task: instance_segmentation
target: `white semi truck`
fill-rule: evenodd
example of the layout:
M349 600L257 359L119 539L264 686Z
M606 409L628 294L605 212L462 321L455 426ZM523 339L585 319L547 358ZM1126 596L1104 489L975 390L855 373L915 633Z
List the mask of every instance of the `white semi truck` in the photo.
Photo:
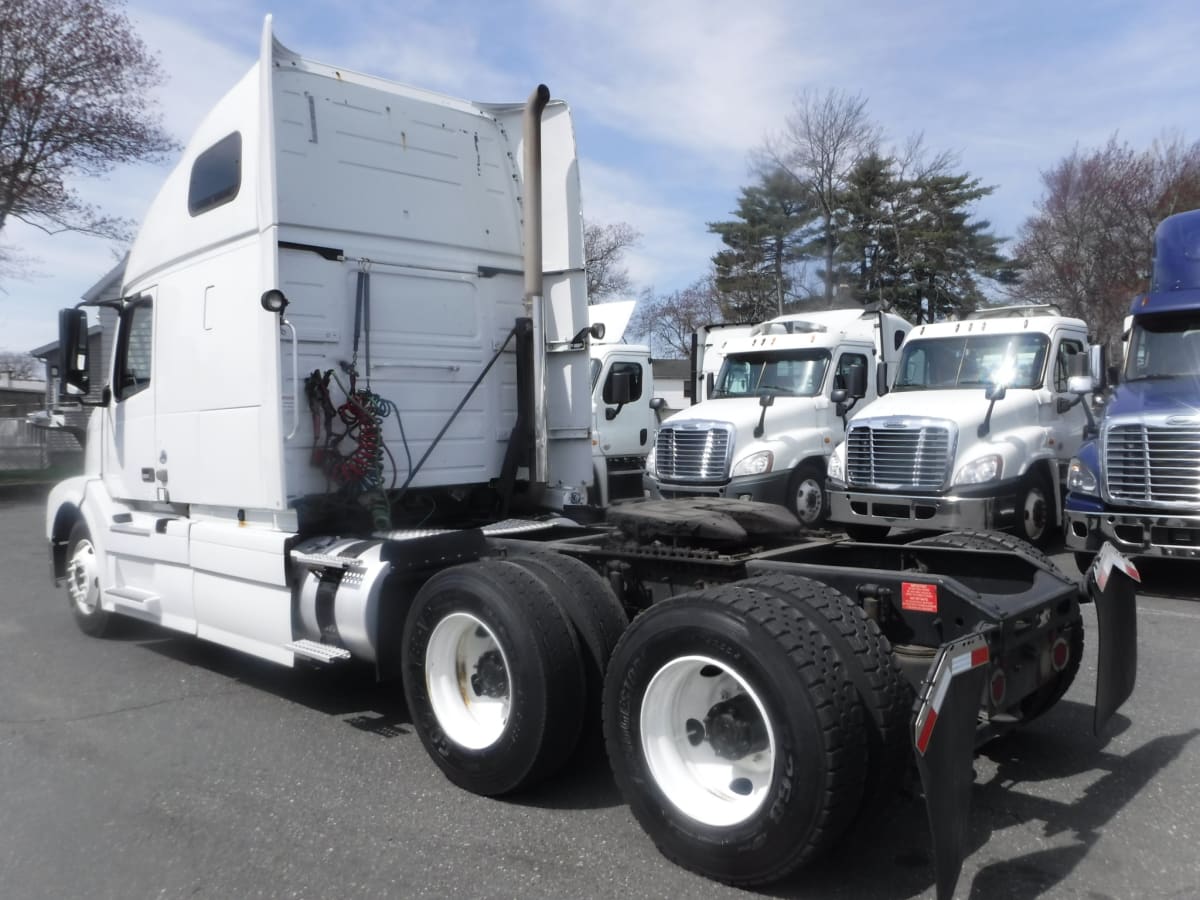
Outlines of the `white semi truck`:
M807 538L781 507L719 498L615 504L602 525L579 525L592 472L590 363L577 166L569 109L540 86L524 106L468 103L307 60L274 42L268 18L258 62L202 122L150 209L129 258L109 379L89 419L85 475L58 484L48 497L47 530L54 572L82 631L100 637L127 615L283 664L329 666L357 658L402 684L413 726L434 764L453 782L479 794L506 794L552 776L601 727L616 781L642 826L669 857L709 877L747 885L777 880L829 848L916 759L928 801L939 897L950 896L961 864L975 743L1045 712L1062 696L1081 662L1082 603L1096 602L1101 632L1096 721L1099 730L1133 689L1136 630L1132 570L1106 549L1082 588L1030 548L996 535L949 535L906 548ZM87 388L86 308L60 314L64 384ZM629 402L628 379L615 379L612 403Z
M906 340L891 394L851 417L845 441L835 449L828 468L832 521L841 523L851 536L863 539L881 538L892 526L932 530L1009 529L1035 545L1046 547L1061 531L1066 468L1082 441L1088 416L1079 395L1068 390L1068 380L1088 362L1088 330L1084 320L1060 316L1054 308L1022 306L983 310L963 320L917 326Z
M588 316L591 327L590 366L592 393L592 439L594 474L589 499L596 506L607 507L611 501L642 497L646 458L652 447L664 401L656 396L650 349L647 345L623 343L623 337L636 306L636 300L623 300L589 305Z
M886 390L889 367L893 370L909 324L896 315L852 309L785 315L749 328L744 335L716 332L722 339L704 357L720 356L720 366L714 379L705 378L705 400L671 416L663 424L647 467L656 493L664 497L724 496L786 505L806 527L823 523L830 509L825 488L826 460L842 436L849 411L865 406Z

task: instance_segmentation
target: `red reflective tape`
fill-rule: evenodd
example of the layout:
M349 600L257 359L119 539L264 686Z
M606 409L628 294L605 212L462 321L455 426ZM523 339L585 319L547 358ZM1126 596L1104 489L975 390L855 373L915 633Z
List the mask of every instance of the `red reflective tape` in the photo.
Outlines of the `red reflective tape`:
M902 609L907 610L926 613L937 613L938 609L937 590L937 585L933 584L902 582Z
M989 649L985 646L973 650L971 654L971 666L972 668L987 664L989 660Z
M930 708L920 734L917 741L917 749L923 756L926 752L937 717L937 712L932 708Z

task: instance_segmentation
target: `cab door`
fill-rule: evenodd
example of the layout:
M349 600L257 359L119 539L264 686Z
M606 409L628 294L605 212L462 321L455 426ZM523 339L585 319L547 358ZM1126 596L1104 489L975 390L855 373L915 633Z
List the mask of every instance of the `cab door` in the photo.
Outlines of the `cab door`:
M154 291L148 291L126 304L119 316L110 388L111 398L105 413L107 426L103 460L103 479L111 497L125 501L154 501L159 499L165 470L156 457L154 354Z
M604 360L593 387L594 437L603 456L612 457L647 456L655 434L656 417L649 404L651 398L647 391L650 381L648 375L649 361L633 355L614 354ZM629 378L630 398L628 403L616 404L613 393L613 382L616 374L624 374Z
M1068 334L1061 336L1053 348L1053 361L1047 376L1046 385L1050 393L1049 402L1039 403L1039 420L1050 430L1061 468L1079 451L1083 438L1083 432L1086 422L1086 414L1077 396L1068 392L1068 382L1073 370L1073 361L1078 355L1087 353L1086 343L1081 337Z

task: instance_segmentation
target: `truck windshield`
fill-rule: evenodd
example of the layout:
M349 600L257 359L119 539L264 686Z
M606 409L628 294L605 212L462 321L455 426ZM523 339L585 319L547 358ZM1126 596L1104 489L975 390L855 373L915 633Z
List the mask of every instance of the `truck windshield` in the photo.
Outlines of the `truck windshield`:
M979 388L988 384L1003 384L1010 388L1035 388L1042 384L1049 340L1046 335L1038 333L975 335L912 340L904 345L897 377L892 390L913 391L935 389Z
M830 353L826 350L805 349L756 353L733 354L726 357L716 380L712 398L750 397L768 393L795 396L814 396L819 392L830 361Z
M1186 312L1157 314L1135 317L1130 336L1125 367L1125 380L1130 381L1200 375L1200 312Z

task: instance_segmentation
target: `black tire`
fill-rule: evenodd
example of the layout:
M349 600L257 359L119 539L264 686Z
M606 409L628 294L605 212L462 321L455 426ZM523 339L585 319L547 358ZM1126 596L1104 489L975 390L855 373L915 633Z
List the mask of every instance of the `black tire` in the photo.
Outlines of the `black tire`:
M867 760L862 811L868 814L879 810L902 784L905 771L911 760L910 730L914 692L898 666L889 641L874 621L868 619L862 608L840 591L806 577L778 574L747 579L742 585L795 604L813 622L845 662L863 708L866 730Z
M1073 555L1074 562L1078 570L1081 575L1086 575L1095 560L1095 552L1075 551Z
M666 600L637 617L624 634L612 658L605 684L604 725L606 742L615 780L636 818L664 855L694 872L736 885L759 885L777 880L829 849L853 819L861 801L866 755L862 710L844 661L819 629L797 605L737 584ZM762 745L727 744L731 735L766 735L760 708L775 738L764 760ZM737 765L756 766L759 781L734 775ZM693 755L723 761L718 767L687 765ZM739 701L746 701L736 713L717 709ZM696 716L685 708L685 700L694 701ZM659 760L656 771L647 753Z
M1054 491L1048 480L1041 471L1035 470L1028 473L1022 481L1017 497L1015 531L1019 537L1040 549L1044 549L1052 544L1058 535L1055 518Z
M99 562L86 523L81 519L73 525L68 537L66 554L67 570L66 582L68 603L76 623L82 632L93 637L103 637L113 625L113 615L103 610L100 604L100 582Z
M830 511L830 502L825 483L825 473L823 467L813 462L805 462L796 467L789 478L787 490L786 505L796 516L803 528L810 529L820 528L826 521Z
M1002 550L1023 555L1064 580L1071 580L1045 552L1024 540L1003 532L968 530L963 530L934 535L913 541L911 546L940 546L967 549L992 550Z
M1044 714L1061 700L1075 680L1081 664L1084 647L1084 629L1081 615L1076 608L1075 614L1070 624L1063 629L1070 655L1066 665L1061 672L1056 673L1050 681L1022 700L1020 704L1023 721L1029 722Z
M517 564L496 560L482 560L439 571L418 591L406 620L402 643L403 686L414 726L431 758L453 783L480 795L499 795L529 787L557 772L575 748L583 718L584 674L579 644L568 617L543 583ZM507 710L475 730L472 715L490 702L497 699ZM471 661L462 657L470 640L482 651L470 668L469 686L461 676Z
M866 524L844 523L841 527L850 538L856 541L867 542L878 542L884 540L891 530L889 526L882 526Z
M585 677L586 706L583 730L585 745L599 747L602 743L601 720L601 706L604 675L614 648L628 624L628 617L609 585L596 571L582 561L550 550L534 548L521 548L510 552L509 560L537 577L549 590L571 621L581 646Z

